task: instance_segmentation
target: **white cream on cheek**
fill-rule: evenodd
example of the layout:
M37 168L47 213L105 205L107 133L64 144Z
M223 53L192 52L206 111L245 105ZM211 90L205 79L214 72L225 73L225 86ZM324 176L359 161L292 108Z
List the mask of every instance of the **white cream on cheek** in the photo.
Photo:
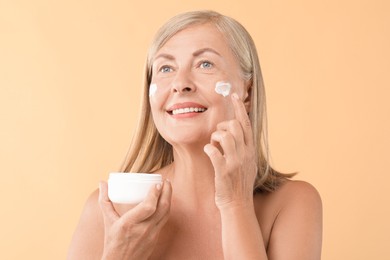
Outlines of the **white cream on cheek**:
M149 92L149 97L153 97L157 91L157 84L153 83L151 85L150 83Z
M218 94L222 95L224 97L228 96L230 93L231 88L231 84L228 82L226 82L220 81L216 83L215 88L215 92Z

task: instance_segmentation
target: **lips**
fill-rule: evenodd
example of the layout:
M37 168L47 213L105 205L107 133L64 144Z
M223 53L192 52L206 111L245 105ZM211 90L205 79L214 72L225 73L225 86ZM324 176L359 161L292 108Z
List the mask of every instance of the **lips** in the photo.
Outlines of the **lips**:
M168 108L167 111L170 115L177 115L191 113L202 113L206 111L207 109L206 107L200 104L191 102L186 102L184 103L178 103Z

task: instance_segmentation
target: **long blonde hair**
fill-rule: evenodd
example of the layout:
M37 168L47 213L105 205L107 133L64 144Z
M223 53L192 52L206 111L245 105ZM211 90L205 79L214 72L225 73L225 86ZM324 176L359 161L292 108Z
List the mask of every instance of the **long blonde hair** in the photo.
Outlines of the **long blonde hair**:
M154 124L151 113L148 90L152 77L152 64L153 58L159 49L173 36L180 31L191 26L200 24L209 23L214 25L225 37L233 53L236 57L240 65L243 79L251 81L252 85L250 89L250 101L251 105L249 115L252 125L255 145L258 170L257 176L254 185L254 192L259 192L264 191L269 192L275 190L280 183L287 178L293 176L293 174L283 174L275 170L270 166L269 159L269 152L267 130L266 103L265 92L259 60L255 45L252 38L244 27L234 19L220 14L214 11L193 11L180 14L172 18L159 29L149 49L147 59L145 70L145 78L141 109L141 115L127 155L123 165L121 171L126 172L153 172L173 162L173 151L172 146L161 137Z

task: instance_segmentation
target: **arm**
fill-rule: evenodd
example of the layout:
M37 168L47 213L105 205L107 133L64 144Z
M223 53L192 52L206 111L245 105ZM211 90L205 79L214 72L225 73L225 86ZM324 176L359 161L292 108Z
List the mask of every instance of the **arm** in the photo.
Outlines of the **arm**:
M321 199L315 188L306 182L298 181L289 181L278 190L277 200L282 201L280 210L274 222L268 245L267 253L266 254L259 224L255 215L253 206L229 208L221 210L222 229L224 253L233 259L259 259L282 260L316 260L321 259L322 229L322 206Z
M278 192L283 203L275 220L270 239L268 248L265 250L261 229L254 210L253 197L253 185L257 172L254 154L254 148L251 125L243 104L234 93L232 99L236 114L236 119L220 123L211 137L211 142L205 146L204 150L209 157L214 167L215 173L215 201L221 215L223 252L225 259L240 259L305 260L320 259L322 228L322 210L320 197L313 187L303 182L289 182L284 188L283 192ZM218 145L222 148L223 153L218 149Z
M320 196L315 188L306 182L298 181L292 181L283 187L282 196L285 201L275 221L270 238L268 249L268 258L274 260L284 259L299 260L316 260L321 259L322 231L322 204Z
M235 119L219 123L216 130L211 137L211 141L204 148L212 163L215 171L215 201L221 215L223 255L225 259L268 259L261 232L254 209L253 198L253 187L257 172L255 153L251 124L245 108L244 103L240 101L236 93L232 93L232 101L235 111ZM218 147L222 147L222 152Z
M221 215L222 237L222 242L225 259L249 259L268 260L260 227L257 220L254 209L253 204L251 205L243 205L220 210Z

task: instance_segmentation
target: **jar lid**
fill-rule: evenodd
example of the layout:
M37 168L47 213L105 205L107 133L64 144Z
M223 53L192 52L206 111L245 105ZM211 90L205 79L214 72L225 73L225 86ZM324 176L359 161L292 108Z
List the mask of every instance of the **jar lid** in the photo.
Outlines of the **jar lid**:
M133 180L131 181L160 181L162 180L162 176L160 174L144 173L122 173L116 172L114 173L110 173L109 176L110 179Z

